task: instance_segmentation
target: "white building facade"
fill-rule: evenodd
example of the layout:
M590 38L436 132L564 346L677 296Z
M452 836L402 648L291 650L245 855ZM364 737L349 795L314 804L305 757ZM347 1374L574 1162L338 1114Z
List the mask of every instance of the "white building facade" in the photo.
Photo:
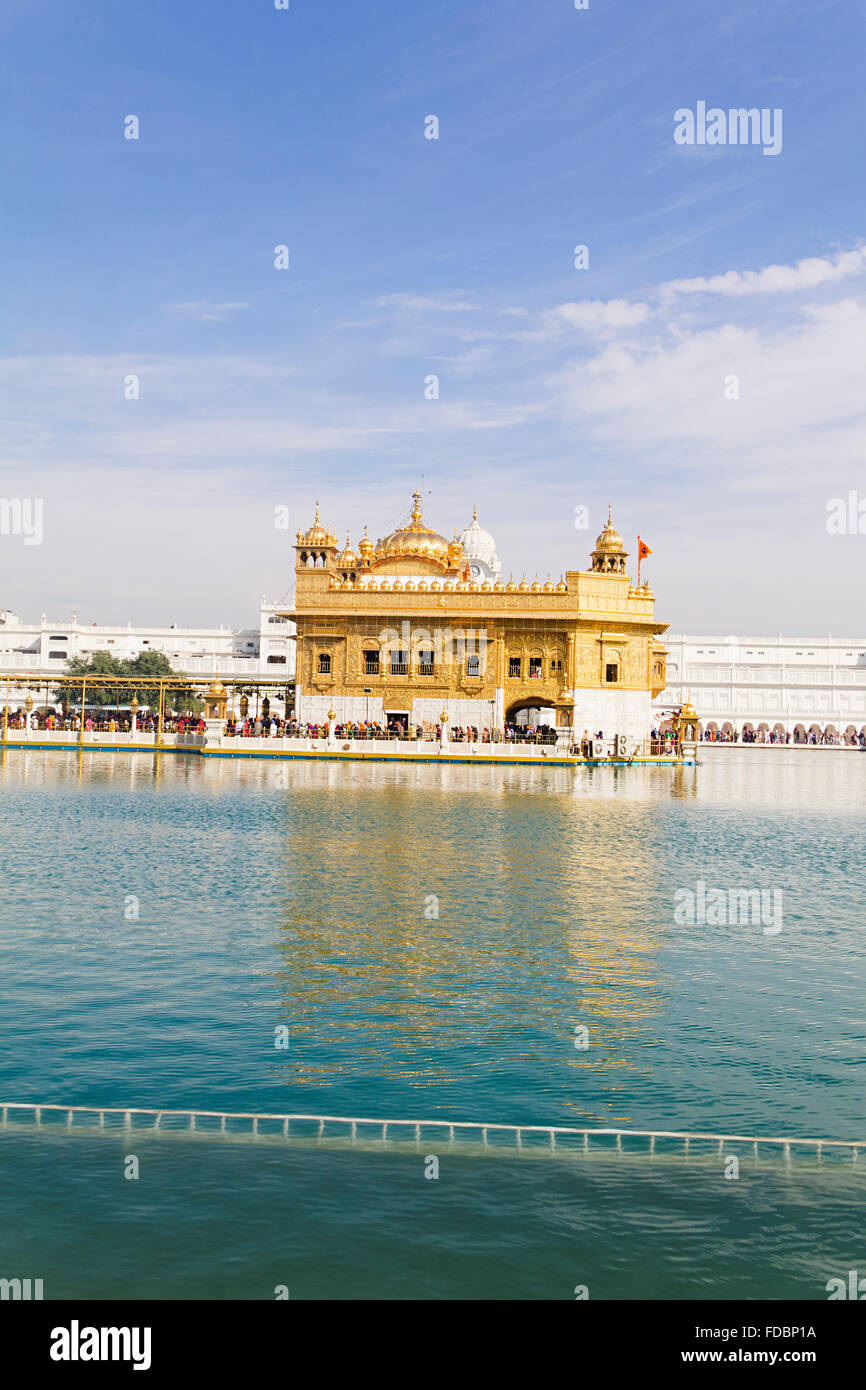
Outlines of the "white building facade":
M811 638L664 635L668 651L666 688L653 704L660 724L667 713L689 698L698 712L701 730L749 739L753 733L760 742L768 739L771 732L798 742L835 738L849 742L866 732L866 639Z
M45 678L47 683L65 672L67 661L75 657L87 659L97 652L106 651L120 659L131 659L148 650L163 653L176 673L201 678L208 676L254 680L257 676L294 681L295 668L294 625L279 611L287 606L261 599L258 626L240 630L222 625L216 628L143 627L84 624L74 614L71 621L50 620L44 613L38 623L27 623L11 610L0 608L0 678L5 702L5 678L11 677L9 704L17 707L26 697L27 687L15 684L15 678Z

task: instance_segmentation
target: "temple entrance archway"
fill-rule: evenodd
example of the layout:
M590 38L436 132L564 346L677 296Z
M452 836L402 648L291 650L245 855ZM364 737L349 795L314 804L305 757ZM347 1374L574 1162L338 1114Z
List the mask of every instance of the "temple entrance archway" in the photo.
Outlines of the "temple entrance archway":
M549 700L536 698L525 698L515 701L506 708L504 718L506 724L538 725L547 723L553 726L558 722L556 707L551 705Z

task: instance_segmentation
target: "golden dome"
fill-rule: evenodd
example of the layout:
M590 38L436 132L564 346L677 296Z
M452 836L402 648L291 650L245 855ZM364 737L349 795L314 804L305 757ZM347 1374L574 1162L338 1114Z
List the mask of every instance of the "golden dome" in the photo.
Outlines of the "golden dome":
M519 592L526 593L524 592L529 592L529 586L526 580L524 575L522 578L520 583L517 587Z
M595 553L625 555L624 544L621 536L612 525L612 509L609 505L609 515L607 523L604 529L597 539Z
M455 526L453 537L447 548L447 553L449 561L453 566L457 564L466 557L462 544L457 536L457 531Z
M319 515L319 504L317 500L314 525L305 532L299 531L297 535L298 543L313 546L317 545L328 548L337 546L337 538L321 525Z
M414 505L409 524L395 531L377 542L375 549L377 558L383 558L395 556L418 556L433 557L443 561L450 558L451 547L447 539L424 525L421 510L421 496L417 491L413 496ZM462 555L462 546L458 551Z
M540 583L537 578L533 582L531 586L531 592L535 593L539 593L542 591L542 587Z
M511 575L505 587L507 592L517 592L517 586L514 581Z
M493 591L499 593L504 592L505 587L500 578L494 583L493 587Z
M556 592L559 594L564 594L568 592L567 585L561 577L556 586Z
M555 587L551 580L549 575L543 587L544 593L555 593Z
M351 547L349 534L347 530L346 545L345 550L337 556L337 564L342 567L349 568L353 568L357 563L357 559Z
M375 547L373 543L369 538L367 534L367 528L365 525L364 535L359 544L359 553L362 558L369 558L374 552Z

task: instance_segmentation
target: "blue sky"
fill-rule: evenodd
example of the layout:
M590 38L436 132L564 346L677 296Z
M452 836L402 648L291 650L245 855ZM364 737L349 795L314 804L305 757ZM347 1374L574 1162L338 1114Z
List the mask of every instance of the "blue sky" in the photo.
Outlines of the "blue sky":
M400 520L423 473L427 520L443 531L467 524L476 501L508 571L529 577L584 567L609 503L631 551L638 530L655 550L648 567L661 617L679 631L862 635L863 536L826 533L827 503L856 489L866 502L866 285L862 61L866 15L858 3L615 4L532 1L293 0L287 13L266 0L0 2L0 131L2 314L0 326L0 497L44 498L43 544L0 535L0 602L29 618L77 613L88 621L251 623L260 593L277 598L292 588L292 537L274 527L274 508L288 505L293 527L310 522L315 498L336 533L382 535ZM697 105L782 109L783 149L769 158L757 146L677 146L673 113ZM290 270L274 269L276 245L289 245ZM576 506L590 507L590 531L574 528ZM139 117L140 139L124 139L124 118ZM128 375L139 376L139 400L123 398ZM574 268L575 245L589 247L589 268ZM425 400L425 378L439 376L439 399ZM427 116L439 118L439 140L424 139Z

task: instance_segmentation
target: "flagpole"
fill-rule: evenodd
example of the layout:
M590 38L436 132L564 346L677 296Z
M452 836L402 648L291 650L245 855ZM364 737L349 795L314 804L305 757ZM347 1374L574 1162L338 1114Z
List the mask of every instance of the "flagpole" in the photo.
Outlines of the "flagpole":
M640 588L641 580L641 566L642 562L641 545L641 539L638 533L638 582L637 587Z

